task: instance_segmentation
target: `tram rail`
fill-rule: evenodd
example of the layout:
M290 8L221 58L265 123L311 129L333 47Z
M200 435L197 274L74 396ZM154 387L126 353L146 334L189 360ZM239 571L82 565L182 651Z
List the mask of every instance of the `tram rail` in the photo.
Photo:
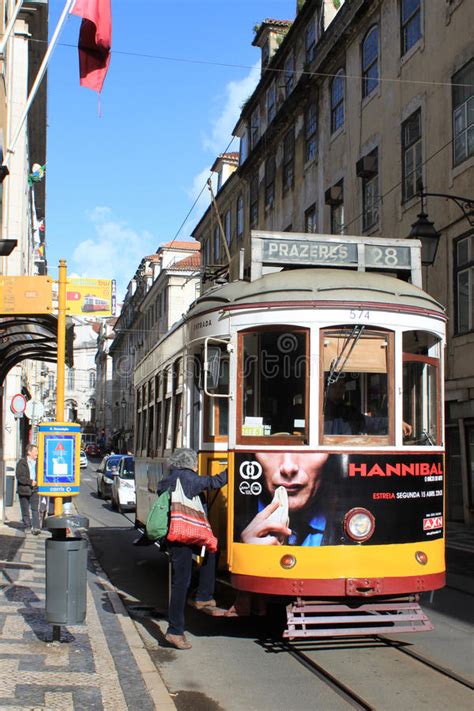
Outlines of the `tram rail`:
M264 641L263 646L270 652L285 652L301 664L354 708L368 710L377 708L352 687L309 655L308 652L327 651L334 650L342 652L348 649L366 649L380 646L389 648L402 653L431 670L470 690L474 690L474 685L472 681L415 651L409 648L406 642L390 639L382 635L374 635L370 637L352 638L345 640L338 638L320 638L316 640L306 640L302 642L283 641L275 637ZM300 648L303 643L306 649Z
M428 658L412 649L408 647L406 643L398 641L394 639L390 639L382 635L376 635L375 639L382 641L388 646L395 648L400 652L414 659L433 670L474 691L474 682L439 664L433 660Z
M283 645L291 656L312 672L317 678L329 687L340 697L349 703L352 707L361 711L375 711L375 707L370 704L352 689L334 676L326 669L309 657L306 653L299 649L293 647L290 643L284 642Z

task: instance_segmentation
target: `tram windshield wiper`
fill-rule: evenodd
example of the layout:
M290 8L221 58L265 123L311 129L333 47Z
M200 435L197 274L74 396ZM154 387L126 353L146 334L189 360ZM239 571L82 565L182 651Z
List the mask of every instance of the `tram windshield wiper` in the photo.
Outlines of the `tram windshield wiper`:
M344 342L340 353L331 365L331 368L328 376L327 383L328 386L337 382L344 370L344 368L353 350L362 334L365 329L365 326L359 324L354 326L350 334L346 338Z
M436 444L435 440L431 434L431 433L424 429L422 430L422 434L424 437L426 439L424 440L429 442L429 444L434 445Z

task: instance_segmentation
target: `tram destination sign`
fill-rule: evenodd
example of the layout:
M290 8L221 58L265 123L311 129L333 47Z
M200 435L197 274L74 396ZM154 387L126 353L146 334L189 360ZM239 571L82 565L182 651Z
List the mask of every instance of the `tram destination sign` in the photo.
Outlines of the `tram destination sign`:
M374 268L390 270L411 269L411 251L410 246L377 244L323 240L262 237L262 263L280 265L292 264L297 265L324 265L338 267L357 267Z
M357 266L357 244L348 244L341 242L312 241L289 239L278 239L264 238L262 248L262 262L267 263L324 264Z

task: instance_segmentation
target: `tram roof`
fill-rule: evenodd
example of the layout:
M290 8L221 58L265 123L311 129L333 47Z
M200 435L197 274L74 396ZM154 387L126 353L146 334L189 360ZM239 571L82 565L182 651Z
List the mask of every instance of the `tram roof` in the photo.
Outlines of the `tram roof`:
M197 299L188 313L188 317L193 317L212 308L258 303L273 304L277 302L302 302L306 301L366 303L411 307L431 310L443 316L445 312L444 307L419 287L395 277L373 272L364 272L347 269L304 268L286 270L265 274L254 282L236 281L210 290Z

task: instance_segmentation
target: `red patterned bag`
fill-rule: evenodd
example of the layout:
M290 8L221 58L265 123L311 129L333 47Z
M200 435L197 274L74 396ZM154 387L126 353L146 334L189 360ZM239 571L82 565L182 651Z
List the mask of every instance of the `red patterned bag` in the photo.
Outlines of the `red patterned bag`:
M209 552L214 552L217 550L218 542L212 531L199 496L189 499L184 493L180 480L178 478L175 490L171 492L170 519L170 523L167 536L167 540L171 542L178 542L187 545L205 546Z

